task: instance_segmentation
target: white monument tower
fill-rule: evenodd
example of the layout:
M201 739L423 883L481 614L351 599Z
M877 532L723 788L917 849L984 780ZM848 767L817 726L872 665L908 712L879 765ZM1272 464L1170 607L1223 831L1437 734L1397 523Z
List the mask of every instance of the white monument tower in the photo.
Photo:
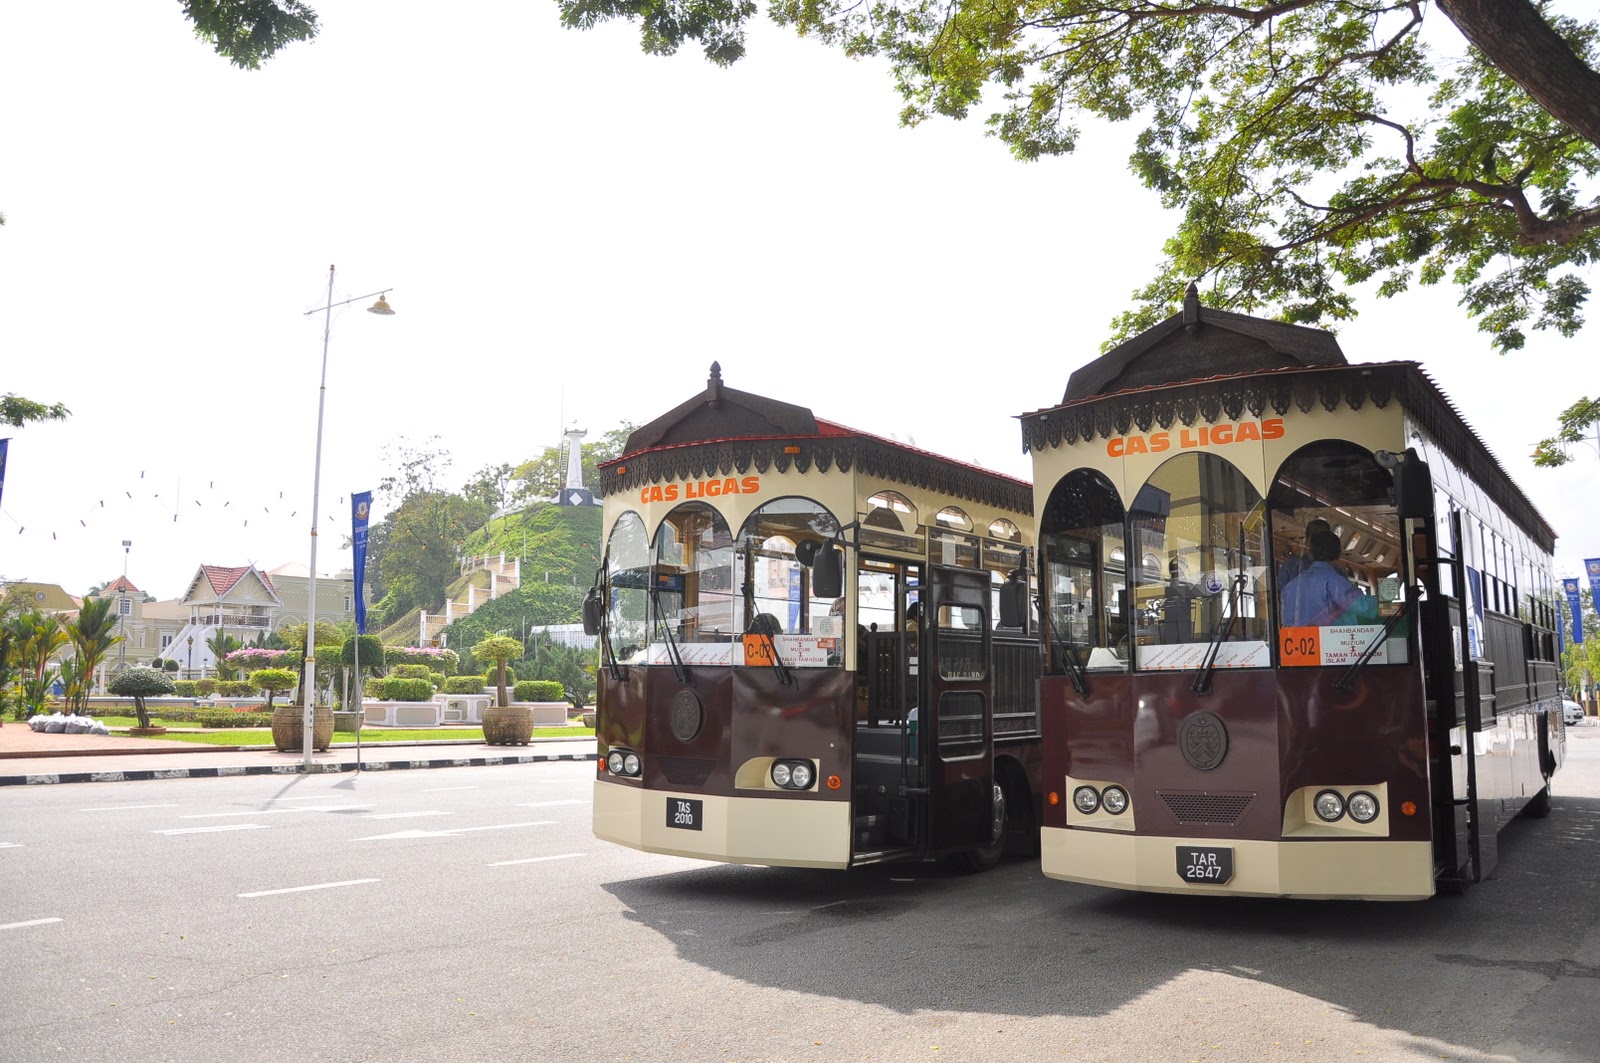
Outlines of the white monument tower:
M568 456L565 483L558 495L557 500L559 504L575 506L593 506L597 504L591 492L584 488L582 477L582 466L581 443L588 431L574 427L565 430L564 437Z

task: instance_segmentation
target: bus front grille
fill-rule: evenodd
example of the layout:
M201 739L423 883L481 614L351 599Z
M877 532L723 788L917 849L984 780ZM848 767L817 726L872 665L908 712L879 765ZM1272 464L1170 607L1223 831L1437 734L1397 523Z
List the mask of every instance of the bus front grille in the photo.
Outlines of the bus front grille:
M1232 825L1242 816L1256 795L1252 793L1216 793L1201 791L1157 791L1157 795L1167 806L1178 822Z
M670 756L658 757L657 762L664 777L673 785L699 786L704 784L716 765L715 760Z

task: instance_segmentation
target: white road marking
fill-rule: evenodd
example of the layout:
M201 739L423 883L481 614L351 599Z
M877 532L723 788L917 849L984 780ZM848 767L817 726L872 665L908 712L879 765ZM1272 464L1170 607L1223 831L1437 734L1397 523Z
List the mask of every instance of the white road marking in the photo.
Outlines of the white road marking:
M431 810L417 811L380 814L370 814L359 818L370 820L378 820L435 816L451 814L445 811Z
M438 788L432 788L424 789L419 792L440 792L477 789L481 787L474 785L468 786L458 786Z
M23 847L22 843L0 842L0 849L15 847Z
M371 836L355 839L356 841L367 840L392 840L435 837L451 837L468 832L536 826L553 825L554 821L536 821L530 822L459 828L435 831L412 830L377 836Z
M239 824L235 825L223 825L206 827L151 831L155 833L165 835L178 835L256 829L268 829L266 825L254 824Z
M292 813L341 811L374 807L372 804L364 805L343 805L305 806L292 808L184 815L179 818L185 819L222 818L246 816L259 816Z
M314 795L274 798L267 799L272 802L315 801L326 801L330 799L339 800L343 800L340 795Z
M23 928L33 926L64 922L64 919L57 917L50 917L6 924L0 924L0 931Z
M568 853L563 854L505 861L491 863L487 866L495 867L534 863L582 857L588 854L582 853Z
M520 803L514 807L527 807L532 808L547 807L569 805L583 805L591 803L589 800L575 799L567 799L563 800L555 800L538 802Z
M135 810L180 807L175 803L170 804L159 804L116 806L107 806L79 809L80 812L99 812L121 810Z
M380 882L382 879L373 879L349 880L296 887L242 893L237 895L240 898L252 898L266 896L310 891Z

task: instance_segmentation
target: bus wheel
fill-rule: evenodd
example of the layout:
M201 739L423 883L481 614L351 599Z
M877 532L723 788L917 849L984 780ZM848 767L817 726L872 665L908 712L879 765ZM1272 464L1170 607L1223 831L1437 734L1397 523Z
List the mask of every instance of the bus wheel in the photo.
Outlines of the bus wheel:
M998 864L1004 852L1007 838L1008 813L1006 791L997 779L993 782L992 815L990 841L984 845L961 854L957 858L959 865L970 872L980 872L990 870Z

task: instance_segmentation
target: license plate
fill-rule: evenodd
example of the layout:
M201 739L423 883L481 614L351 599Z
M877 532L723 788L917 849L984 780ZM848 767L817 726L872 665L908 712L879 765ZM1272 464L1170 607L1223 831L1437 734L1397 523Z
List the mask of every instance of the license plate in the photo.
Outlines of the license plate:
M703 826L703 801L698 799L682 799L668 798L666 805L666 826L670 828L693 830L701 830Z
M1179 846L1176 853L1176 866L1179 877L1187 882L1216 885L1228 883L1234 875L1232 848Z

